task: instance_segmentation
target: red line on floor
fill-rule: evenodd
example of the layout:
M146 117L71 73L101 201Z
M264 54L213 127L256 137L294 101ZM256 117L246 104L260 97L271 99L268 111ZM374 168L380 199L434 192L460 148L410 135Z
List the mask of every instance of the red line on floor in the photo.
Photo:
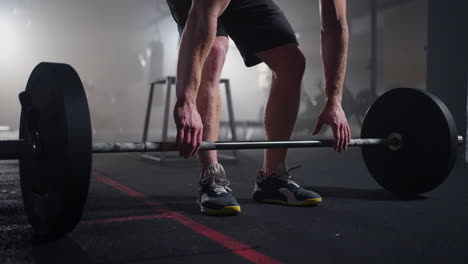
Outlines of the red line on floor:
M248 245L238 241L222 233L217 231L197 222L192 219L177 212L171 212L170 217L190 229L212 240L230 250L234 253L254 263L277 264L282 263L253 249Z
M209 227L197 222L194 220L175 211L166 211L162 214L166 218L171 218L188 228L228 249L233 253L236 254L253 263L262 264L281 264L281 262L273 258L263 254L255 250L250 246L224 234ZM96 172L93 172L93 176L99 181L112 187L132 197L142 198L146 198L144 194L136 191ZM146 204L159 206L161 204L149 199L144 199Z
M105 219L91 220L82 221L81 224L87 224L91 225L96 224L102 224L111 223L122 222L135 221L146 220L167 218L171 218L171 216L167 214L163 213L164 214L150 215L138 216L134 216L122 217Z
M97 178L97 180L101 181L101 182L106 184L128 195L128 196L140 198L144 198L145 196L144 194L137 192L128 187L121 184L111 179L101 175L95 172L93 172L93 176Z

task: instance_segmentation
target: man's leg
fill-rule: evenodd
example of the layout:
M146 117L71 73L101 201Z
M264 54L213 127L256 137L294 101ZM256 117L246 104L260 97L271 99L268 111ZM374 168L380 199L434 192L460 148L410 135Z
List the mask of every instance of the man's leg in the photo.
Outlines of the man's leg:
M203 123L204 128L203 133L203 141L214 141L218 140L218 135L221 107L221 103L219 87L220 77L225 60L229 45L228 38L223 36L217 36L211 51L206 61L203 69L202 78L197 97L197 107ZM209 164L218 164L217 151L202 151L197 154L202 167L202 176Z
M224 64L229 43L227 37L222 36L218 36L203 67L202 78L197 97L197 107L204 126L203 137L203 141L214 141L218 139L218 134L221 104L219 88L220 75ZM198 153L198 157L202 167L199 195L198 200L200 207L202 213L210 215L235 215L240 213L241 209L231 190L228 186L229 182L226 178L225 170L218 162L216 151L203 151Z
M257 53L257 57L267 64L273 72L273 78L271 88L266 104L265 115L264 119L266 134L268 140L289 140L293 132L299 108L301 84L305 68L305 58L299 47L295 44L289 44L273 49ZM275 172L284 163L288 149L267 149L265 152L263 168L263 175L268 176Z
M256 54L261 59L271 68L273 75L272 86L266 103L265 120L265 129L268 140L289 140L293 132L299 108L301 83L305 67L305 58L299 48L296 44L288 44ZM297 183L293 181L286 169L285 161L287 153L287 149L267 149L265 152L263 170L259 172L257 177L254 191L252 196L256 200L260 202L284 204L298 206L310 206L319 204L322 200L319 194L301 187Z

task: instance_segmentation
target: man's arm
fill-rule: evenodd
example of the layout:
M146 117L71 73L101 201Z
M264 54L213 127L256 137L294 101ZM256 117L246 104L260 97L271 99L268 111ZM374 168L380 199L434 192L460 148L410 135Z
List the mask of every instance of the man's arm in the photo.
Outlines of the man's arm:
M321 52L325 78L326 100L325 106L320 115L315 129L313 134L317 134L323 125L327 124L331 126L336 143L335 148L338 151L346 149L351 137L350 129L344 112L341 105L342 101L343 86L346 70L349 36L346 13L346 0L320 0L321 29Z
M321 26L321 50L325 76L325 83L327 100L335 101L340 104L342 100L342 92L346 69L347 58L349 37L349 33L346 14L346 0L320 0Z
M197 92L201 77L203 66L214 42L216 36L217 26L217 19L224 11L231 0L194 0L190 11L188 17L181 41L177 71L177 99L182 100L195 101Z
M196 99L199 85L200 85L203 67L216 37L217 25L217 19L224 11L230 2L230 0L193 0L192 4L181 40L177 70L177 80L176 84L177 98L177 102L174 109L174 118L177 128L177 136L176 141L180 146L180 155L187 158L196 154L202 142L203 126L201 119L196 106Z

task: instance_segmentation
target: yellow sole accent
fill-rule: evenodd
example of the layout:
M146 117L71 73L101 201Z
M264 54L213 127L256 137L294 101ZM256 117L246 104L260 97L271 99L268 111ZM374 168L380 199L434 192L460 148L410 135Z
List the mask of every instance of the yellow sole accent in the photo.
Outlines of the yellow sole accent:
M241 207L239 206L227 206L221 209L205 211L203 213L208 215L219 216L237 215L238 214L241 212Z
M308 199L304 201L303 206L305 206L316 205L322 202L322 198L315 198L311 199Z
M317 205L322 202L322 198L314 198L312 199L308 199L299 204L292 204L282 200L262 200L262 202L268 203L285 205L292 206L300 206L298 207L305 206L312 206Z

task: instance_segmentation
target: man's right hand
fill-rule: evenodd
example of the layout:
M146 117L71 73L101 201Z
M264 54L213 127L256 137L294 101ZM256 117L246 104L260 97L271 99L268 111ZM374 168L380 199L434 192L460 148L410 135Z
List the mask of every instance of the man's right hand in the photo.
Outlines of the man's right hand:
M176 103L173 114L174 114L174 118L177 129L177 135L176 142L179 146L180 151L179 155L187 159L191 157L197 153L200 147L202 141L203 131L203 124L195 103L184 100L178 100Z

